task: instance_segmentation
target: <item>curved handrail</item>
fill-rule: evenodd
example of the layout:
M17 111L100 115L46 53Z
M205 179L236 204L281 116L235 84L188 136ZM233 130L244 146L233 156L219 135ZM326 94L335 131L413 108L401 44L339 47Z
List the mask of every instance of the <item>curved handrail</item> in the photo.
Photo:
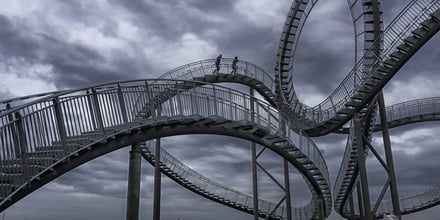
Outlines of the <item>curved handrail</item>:
M220 68L219 73L214 73L215 68L215 59L209 59L190 63L176 68L160 76L159 79L168 79L189 80L193 80L199 77L204 77L207 75L217 75L221 73L231 74L232 70L232 65L233 59L229 58L222 58L219 66ZM240 60L237 64L237 69L235 75L246 76L258 81L264 84L269 90L274 91L274 81L272 76L263 69L252 63L244 60Z
M425 98L412 100L399 103L386 107L386 113L388 121L389 128L391 128L407 124L412 123L418 122L426 120L435 120L435 118L440 119L440 97L431 97ZM375 131L380 130L380 121L376 121L376 126Z
M41 147L51 148L55 142L63 144L69 138L80 137L91 132L99 138L94 141L100 141L108 135L105 131L119 126L126 127L133 123L141 123L145 120L126 114L128 112L145 110L139 107L136 111L132 108L137 106L135 102L141 94L147 100L158 95L167 94L167 91L171 91L168 101L155 107L160 109L160 114L147 120L153 120L157 117L168 117L198 115L203 115L207 117L220 117L234 121L244 121L252 122L251 117L255 119L254 123L272 134L280 134L281 129L285 129L283 137L284 141L269 147L275 147L283 153L283 148L288 147L294 155L302 157L301 161L293 159L289 160L303 173L316 191L324 196L327 215L331 209L331 199L329 187L329 179L327 167L322 154L310 138L298 134L287 126L286 128L280 127L279 119L288 117L262 100L255 99L255 113L250 112L249 103L251 97L244 93L223 87L210 84L196 87L190 90L180 90L179 85L196 84L200 83L178 80L157 80L141 80L116 83L76 90L43 98L22 106L9 114L0 115L0 121L1 149L11 153L5 154L0 154L2 166L6 161L19 160L25 164L20 167L15 167L17 173L26 173L28 168L25 163L36 153L42 153L46 157L54 152L41 152ZM78 151L70 152L62 147L59 158L57 162L41 161L46 166L43 171L28 176L22 175L19 180L13 176L0 176L1 182L12 182L21 187L26 187L28 181L34 180L40 174L45 172L55 164L65 159Z
M25 96L18 97L2 100L0 100L0 113L4 112L4 111L8 110L7 104L8 106L8 103L11 107L11 104L15 106L18 104L28 102L29 100L38 99L45 96L48 96L64 92L69 91L67 90L62 90L60 91L54 91L36 94L29 95Z
M402 214L409 214L439 205L440 205L440 186L434 186L434 187L419 193L405 197L399 198L400 209ZM377 215L375 216L381 217L385 214L389 214L392 213L392 202L388 200L382 202L379 206L377 210Z

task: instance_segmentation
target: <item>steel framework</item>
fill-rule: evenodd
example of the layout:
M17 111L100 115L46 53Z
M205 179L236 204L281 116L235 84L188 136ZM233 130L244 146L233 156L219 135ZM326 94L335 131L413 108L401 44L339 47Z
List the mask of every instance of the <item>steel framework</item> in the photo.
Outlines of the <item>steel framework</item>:
M409 59L440 30L440 2L436 0L412 0L385 30L382 24L382 13L379 0L348 0L355 31L356 59L355 65L336 89L318 105L311 107L300 102L293 87L293 78L295 50L302 29L317 0L295 0L292 4L282 31L275 70L272 75L251 62L239 61L235 74L229 74L232 69L232 59L223 58L219 71L214 74L216 67L213 59L194 62L169 71L157 79L136 80L112 83L78 89L46 93L0 101L0 210L3 211L33 191L72 169L95 158L123 147L131 146L127 204L127 219L138 219L140 172L140 156L155 167L154 219L160 219L161 172L186 188L210 200L253 215L255 219L323 219L329 216L333 208L344 217L354 219L367 219L380 218L387 214L393 214L398 217L440 204L440 195L438 186L419 194L404 198L398 197L388 128L424 121L440 120L440 99L436 97L411 101L385 107L382 89ZM182 134L221 134L252 141L253 195L247 195L217 183L196 172L162 149L160 145L160 138ZM348 134L346 148L333 191L334 197L332 201L329 175L326 163L320 151L310 137L326 135L331 132ZM388 177L377 202L370 203L365 157L370 151L386 170ZM312 199L302 207L291 207L290 200L289 165L293 165L302 175L312 195ZM284 197L278 202L265 201L258 196L257 169L271 178L284 191ZM280 183L256 160L265 149L271 149L284 160L284 182ZM380 157L371 142L374 131L382 131L384 139L385 160ZM240 83L250 87L249 94L214 84L222 82ZM388 187L392 201L381 201ZM263 151L256 152L255 144L263 146ZM264 100L254 97L254 91L258 92ZM155 140L154 147L147 141ZM358 199L356 208L354 198Z

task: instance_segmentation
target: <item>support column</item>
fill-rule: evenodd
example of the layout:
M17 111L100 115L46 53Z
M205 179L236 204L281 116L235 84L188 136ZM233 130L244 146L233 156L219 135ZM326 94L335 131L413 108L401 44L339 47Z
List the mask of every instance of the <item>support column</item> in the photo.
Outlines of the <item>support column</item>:
M356 137L356 143L358 160L360 177L360 182L362 193L364 216L366 220L372 220L371 210L371 206L369 192L367 175L366 168L366 161L362 133L361 124L361 120L360 118L356 118L353 120L354 122Z
M126 220L139 220L139 213L140 191L140 187L141 165L141 160L140 143L136 144L132 145L132 148L130 152L129 171L128 179L127 200L126 216Z
M355 213L354 206L353 197L352 193L350 193L348 198L349 200L350 211L350 215L349 220L355 220Z
M252 173L253 193L253 208L254 220L258 220L259 219L258 210L258 193L257 174L257 159L256 146L255 142L251 142L252 154ZM254 94L254 90L250 87L250 102L251 120L254 121L254 114L253 116L254 110L254 102L253 98Z
M319 203L319 219L324 220L325 220L325 214L324 199L321 194L319 197L318 195Z
M291 206L290 187L290 183L289 174L288 161L285 159L283 159L284 163L284 180L286 200L286 210L287 220L292 220L292 212Z
M155 166L154 185L154 192L153 211L153 220L159 220L160 218L160 209L161 189L161 181L160 162L160 138L156 138L155 158Z
M356 192L357 190L357 195L358 203L359 213L360 219L363 219L364 217L364 208L362 198L362 194L360 184L360 182L358 182L356 188L357 186Z
M388 128L388 124L386 114L383 92L381 91L378 95L378 99L380 118L382 128L382 132L386 161L388 169L388 173L390 180L390 190L392 202L393 210L393 214L398 217L399 220L401 219L400 207L399 200L397 185L394 166L392 153L390 140Z
M256 145L253 141L251 144L252 148L252 173L253 191L253 208L254 220L258 220L259 219L258 210L258 191L257 176L256 149Z

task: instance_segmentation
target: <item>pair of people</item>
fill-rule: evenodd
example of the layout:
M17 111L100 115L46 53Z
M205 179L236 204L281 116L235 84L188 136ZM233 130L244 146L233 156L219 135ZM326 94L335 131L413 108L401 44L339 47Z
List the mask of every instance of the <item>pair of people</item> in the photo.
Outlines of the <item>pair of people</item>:
M220 65L222 57L222 54L220 54L217 58L215 63L216 69L212 72L214 73L218 73L220 69ZM236 55L232 63L232 70L231 74L235 74L237 70L238 57Z

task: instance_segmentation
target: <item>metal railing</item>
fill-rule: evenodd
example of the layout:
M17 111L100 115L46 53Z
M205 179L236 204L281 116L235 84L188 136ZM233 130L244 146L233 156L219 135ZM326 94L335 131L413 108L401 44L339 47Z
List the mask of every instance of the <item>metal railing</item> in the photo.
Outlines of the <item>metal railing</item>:
M407 118L416 117L428 114L440 114L440 97L429 97L431 98L426 98L413 100L400 103L386 107L386 112L388 121L392 121ZM380 124L379 119L375 124Z
M440 204L440 186L434 186L434 187L419 193L412 195L399 198L399 202L401 211L401 214L408 214L423 210ZM386 200L381 202L376 211L375 218L381 218L387 214L392 214L393 210L392 206L392 202L390 200ZM357 213L359 213L359 209L356 205L353 210ZM345 210L349 210L347 203L344 208ZM371 203L372 207L376 204L372 204Z
M412 1L393 21L384 31L379 39L373 44L384 44L384 50L379 55L373 51L374 46L368 51L364 55L356 65L333 92L319 104L313 107L310 107L302 103L295 97L291 98L285 97L285 104L290 106L291 109L307 120L320 124L325 122L337 115L338 111L344 108L346 103L350 101L353 96L361 89L366 81L374 74L378 68L384 64L383 61L389 59L391 53L395 51L397 47L405 42L405 38L411 35L414 30L419 27L421 22L429 18L431 14L440 8L440 4L438 1L426 0L420 0L416 1ZM293 100L291 103L287 100ZM375 59L375 62L370 61ZM280 82L283 81L279 78Z
M431 206L440 204L440 186L434 186L434 187L423 192L413 195L404 197L399 199L400 209L401 207L401 212L406 214L425 209L427 207L431 207ZM379 205L378 210L379 215L387 214L392 212L392 208L391 201L386 200L388 201L384 201Z
M19 189L25 186L28 181L36 178L50 168L89 145L105 140L108 136L134 126L173 119L182 119L189 117L223 118L232 121L239 121L254 124L275 135L285 134L284 138L292 149L305 156L306 161L312 164L304 167L308 170L304 175L309 176L308 180L314 182L313 178L321 176L326 180L315 184L317 192L322 190L327 203L331 204L331 198L329 190L329 178L327 166L321 153L312 140L306 136L298 134L288 127L284 128L279 126L279 119L288 117L264 101L256 99L254 108L256 112L250 112L250 95L223 87L209 84L188 90L181 90L179 85L194 84L194 82L171 80L137 80L104 85L70 91L30 102L11 112L0 115L0 160L0 165L5 166L16 161L22 165L16 167L16 173L28 174L29 164L38 162L44 166L45 170L35 174L18 176L12 175L6 175L0 176L0 182L13 182ZM156 113L147 118L140 119L135 115L128 112L141 112L146 110L136 103L141 99L147 101L164 94L170 94L166 101L160 103L151 110ZM78 146L71 148L66 144L74 140L82 140L88 138L87 146L79 142ZM55 162L46 158L56 158ZM6 198L12 195L1 195ZM252 123L252 115L256 122ZM331 206L326 209L331 211ZM283 133L280 129L286 129Z
M362 82L369 78L382 63L382 61L388 59L390 54L394 51L397 46L402 44L408 36L412 35L412 31L419 27L421 22L429 18L431 13L432 13L440 8L440 4L438 1L422 0L410 2L405 8L391 23L384 31L381 38L374 43L377 44L381 44L382 38L385 48L381 54L377 55L371 49L364 57L372 53L374 57L378 62L372 63L367 63L368 67L363 64L365 59L361 59L360 63L355 68L344 80L328 99L331 99L334 94L338 94L337 90L341 91L340 87L344 85L344 91L346 91L346 97L351 97L347 91L350 91L346 86L345 82L353 82L353 93L357 82ZM352 191L349 189L342 189L342 183L346 177L349 166L354 166L356 154L353 144L353 140L347 142L347 144L343 159L334 188L335 194L335 206L340 207L341 203L345 206L346 200L343 195L339 195L342 191L344 195ZM335 111L338 111L339 107L334 107ZM350 76L355 78L349 80ZM363 75L366 71L367 75L363 76ZM340 95L337 97L344 97ZM329 100L333 103L335 101Z
M402 119L409 119L417 121L420 120L421 116L426 115L432 116L431 119L436 120L434 116L440 114L440 97L432 97L428 98L418 99L395 104L390 106L386 107L386 111L388 122L395 121ZM356 155L356 148L353 144L353 140L354 136L350 135L354 132L351 127L347 141L347 145L346 149L351 149L345 151L344 154L342 163L338 173L334 187L334 195L337 196L339 195L339 190L342 184L342 182L347 171L344 167L348 167L348 164L352 164L355 163L355 158L352 157ZM376 125L380 124L379 118L376 116ZM406 122L410 123L411 121Z
M207 75L215 75L220 73L225 74L229 74L233 71L232 66L233 59L229 58L222 58L219 66L220 70L216 73L215 59L209 59L195 62L184 65L174 69L164 74L158 78L163 79L193 80L199 77L203 77ZM257 80L265 85L269 90L274 91L274 82L273 77L264 70L256 65L246 61L239 60L237 64L236 75L246 76L253 79Z
M201 191L209 197L219 200L227 201L234 206L250 210L253 210L253 196L245 194L238 191L224 186L214 181L195 171L161 148L160 153L160 163L172 171L164 171L171 173L177 177L183 178L190 183L198 187L197 191ZM292 214L295 219L311 219L314 215L314 203L311 201L302 207L292 207ZM276 206L278 204L261 199L259 199L258 208L259 213L264 216L271 212ZM154 160L155 150L155 146L150 142L142 147L144 153L150 160ZM273 218L278 218L285 219L287 215L285 206L281 206L272 214Z

